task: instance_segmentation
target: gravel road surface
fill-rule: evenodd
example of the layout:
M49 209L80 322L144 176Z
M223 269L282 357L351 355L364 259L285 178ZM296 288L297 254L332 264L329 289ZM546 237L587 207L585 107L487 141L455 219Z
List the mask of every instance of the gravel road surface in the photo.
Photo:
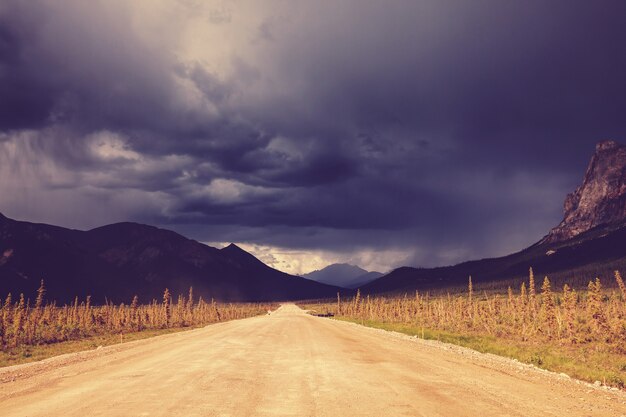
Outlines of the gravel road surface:
M204 328L146 339L91 351L65 355L39 362L0 369L0 415L5 416L279 416L547 416L626 416L626 397L624 393L600 388L499 357L481 354L465 349L306 314L294 304L286 304L270 315L211 325Z

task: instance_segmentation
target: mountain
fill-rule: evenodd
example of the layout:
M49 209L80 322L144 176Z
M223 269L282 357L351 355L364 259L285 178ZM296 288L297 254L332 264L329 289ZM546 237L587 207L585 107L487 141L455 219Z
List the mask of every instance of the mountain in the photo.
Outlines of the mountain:
M340 263L336 264L332 264L320 270L317 270L307 274L301 275L305 278L330 285L334 285L346 288L355 289L372 281L382 276L382 273L373 271L369 272L357 266L344 263Z
M521 279L527 278L529 267L533 267L535 274L540 277L548 275L555 284L562 285L564 281L581 287L597 276L602 278L605 283L612 282L613 271L617 269L626 270L626 147L609 140L597 145L580 187L566 197L564 208L564 220L537 243L519 252L503 257L471 261L452 266L433 268L419 268L405 267L399 268L361 288L364 293L409 292L417 290L455 286L466 286L470 274L474 282L492 282L494 287L511 284L516 286Z
M375 271L371 271L357 277L351 281L345 284L344 287L350 289L357 289L364 286L369 283L383 276L385 274Z
M97 304L111 298L117 302L127 301L137 294L143 302L161 298L165 288L169 288L172 294L186 294L191 285L195 295L208 299L213 298L225 301L246 301L289 300L335 296L339 288L292 276L269 267L234 244L220 250L186 238L172 231L135 223L119 223L85 231L71 230L60 227L12 220L0 214L0 294L5 295L10 292L14 295L21 293L32 297L39 285L40 280L44 278L47 291L47 298L56 300L60 303L71 302L75 296L83 298L89 294Z
M585 174L582 184L574 192L567 195L564 205L564 220L548 234L541 242L553 243L566 240L597 226L618 223L626 219L626 147L613 141L604 141L597 144L596 151L591 160Z

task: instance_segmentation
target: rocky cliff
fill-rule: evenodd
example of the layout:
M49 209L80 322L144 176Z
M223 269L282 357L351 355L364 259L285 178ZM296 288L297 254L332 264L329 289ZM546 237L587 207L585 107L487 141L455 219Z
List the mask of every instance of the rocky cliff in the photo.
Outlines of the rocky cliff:
M553 243L568 239L597 226L620 223L626 220L626 147L613 141L604 141L597 144L595 153L591 159L582 183L574 192L567 195L564 205L564 217L561 223L555 227L540 243Z

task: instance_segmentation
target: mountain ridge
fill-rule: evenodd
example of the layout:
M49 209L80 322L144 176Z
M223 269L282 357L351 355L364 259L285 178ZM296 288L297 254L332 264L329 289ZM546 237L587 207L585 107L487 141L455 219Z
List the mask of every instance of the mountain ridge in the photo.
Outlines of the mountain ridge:
M100 303L106 299L129 300L136 294L143 300L160 299L165 288L169 288L172 294L185 293L193 286L195 295L227 301L253 301L290 300L334 296L340 288L319 283L273 269L235 245L218 249L185 237L173 231L139 223L125 222L102 226L86 231L75 230L46 224L25 222L9 219L0 213L0 294L34 294L40 280L45 279L48 298L63 302L71 302L75 296L84 297L91 294L93 302Z
M562 222L536 243L525 249L505 256L466 261L455 265L430 268L401 267L366 285L362 290L372 293L410 291L454 285L464 286L471 274L474 282L494 282L525 278L531 266L537 275L550 275L562 281L582 271L591 271L592 276L578 277L581 286L598 275L608 279L615 269L626 268L626 147L614 141L602 141L597 144L580 186L573 192L566 196L564 204L564 217Z
M489 283L494 287L498 287L500 282L513 283L528 279L528 271L531 266L537 276L549 276L555 286L560 286L566 282L571 286L584 287L589 280L599 277L606 282L613 282L613 270L626 269L626 226L611 228L597 227L567 240L553 244L539 242L523 250L501 257L466 261L455 265L431 268L400 267L361 288L363 293L372 293L408 292L450 287L463 287L467 285L468 277L472 276L473 283Z
M313 271L309 273L301 275L305 278L314 280L325 284L336 285L346 288L353 289L366 284L382 276L382 273L375 271L368 271L358 266L346 263L335 263L318 270Z

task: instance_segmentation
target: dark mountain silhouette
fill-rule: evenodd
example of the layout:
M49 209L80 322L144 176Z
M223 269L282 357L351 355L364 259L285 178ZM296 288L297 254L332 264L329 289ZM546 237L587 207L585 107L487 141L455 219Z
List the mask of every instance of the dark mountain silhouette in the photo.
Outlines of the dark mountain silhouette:
M466 285L470 274L475 282L502 282L527 277L530 266L538 276L548 275L559 283L566 282L581 286L597 276L611 282L613 270L626 268L626 147L610 140L599 143L588 167L581 186L564 200L564 220L539 242L522 251L503 257L465 262L457 265L435 268L419 268L401 267L361 288L365 293L399 292L410 292L416 290Z
M336 264L332 264L320 270L317 270L307 274L301 275L305 278L330 285L334 285L346 288L354 289L364 285L382 276L382 273L373 271L369 272L357 266L344 263L340 263Z
M371 271L357 277L351 281L350 281L343 287L351 289L357 289L364 286L369 283L383 276L384 274L380 272L375 271Z
M549 275L554 281L582 285L597 276L608 280L614 269L626 269L626 147L610 140L598 144L580 187L566 198L563 221L538 243L522 251L503 257L465 262L458 265L434 268L403 267L364 285L363 281L372 277L362 269L348 265L335 265L307 275L318 282L286 274L271 268L235 245L217 249L186 238L174 232L136 223L120 223L85 231L72 230L49 225L15 221L0 215L0 294L13 293L33 296L41 279L45 279L49 298L68 303L75 296L92 295L95 302L103 302L106 297L118 302L128 300L137 293L144 301L159 299L166 286L173 294L186 293L191 285L196 295L223 300L289 300L334 297L339 288L321 283L325 282L352 288L360 287L363 293L408 292L454 286L466 286L469 274L475 283L488 282L496 286L526 277L532 265L537 276Z
M144 303L154 299L160 299L165 288L169 288L172 294L186 294L191 285L194 289L194 293L207 299L213 298L226 301L289 300L335 296L338 288L287 274L271 268L235 245L217 249L189 239L171 231L136 223L120 223L85 231L72 230L49 225L15 221L0 215L0 294L14 293L32 297L39 285L40 280L44 278L47 289L47 298L56 300L60 303L71 302L76 295L82 298L90 294L95 303L102 303L107 298L119 302L128 301L137 294Z
M567 282L571 285L583 286L590 280L598 276L605 282L611 282L613 271L617 269L626 270L626 227L611 228L600 227L586 232L566 241L553 244L548 243L536 244L524 250L504 257L471 261L452 266L433 268L419 268L405 267L399 268L361 288L363 293L401 292L412 292L416 290L433 289L454 286L466 286L470 274L474 283L491 282L496 288L499 282L506 284L511 280L517 280L528 277L529 266L533 268L536 276L542 277L547 274L555 283Z

